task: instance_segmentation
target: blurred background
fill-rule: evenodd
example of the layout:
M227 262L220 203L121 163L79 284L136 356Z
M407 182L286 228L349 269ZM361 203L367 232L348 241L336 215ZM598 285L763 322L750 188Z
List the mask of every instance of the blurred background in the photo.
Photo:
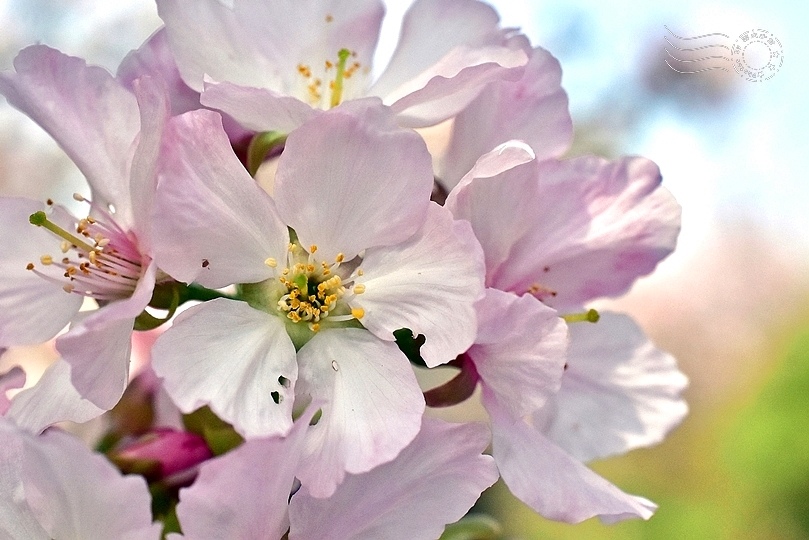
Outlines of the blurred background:
M500 518L512 538L809 538L809 183L805 171L809 109L805 102L809 53L809 5L785 0L668 1L655 4L632 0L605 3L592 0L552 1L505 0L494 2L506 26L517 26L560 59L577 135L570 156L594 152L609 157L638 153L658 162L666 184L683 206L683 227L678 250L623 298L610 303L608 307L632 313L660 347L673 353L692 382L687 394L692 414L662 445L592 465L599 472L625 490L655 500L661 508L650 521L604 526L595 520L576 526L554 524L537 517L497 484L479 505ZM160 24L151 0L109 2L103 0L0 0L0 69L9 69L18 49L39 41L114 71L123 56L144 41ZM66 200L83 185L83 178L45 133L0 99L0 194ZM769 81L749 82L732 71L676 72L665 64L667 56L664 24L681 37L723 32L733 41L745 30L765 29L780 40L785 58L781 68ZM386 56L395 43L397 20L410 2L390 2L379 55ZM31 350L12 351L3 358L2 368L31 357ZM49 352L39 350L45 366Z

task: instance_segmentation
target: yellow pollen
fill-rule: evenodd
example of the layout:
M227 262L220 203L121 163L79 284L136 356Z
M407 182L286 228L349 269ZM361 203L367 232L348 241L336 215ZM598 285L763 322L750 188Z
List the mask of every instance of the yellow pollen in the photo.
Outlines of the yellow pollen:
M335 260L337 263L341 263L344 261L345 255L341 252L336 255Z
M266 265L271 268L276 268L277 266L277 262L275 258L269 257L271 258L268 258L264 261L265 265Z
M41 263L44 265L49 265L53 263L53 258L49 255L42 255L40 258Z
M320 324L318 323L310 323L309 327L311 331L316 333L317 332L320 330Z
M62 253L66 253L69 251L71 247L71 243L66 240L63 240L60 245L60 249Z
M317 245L313 244L312 244L309 249L309 253L312 254L316 253L317 249L318 249Z
M358 284L353 287L354 294L362 294L365 292L366 288L364 284Z
M363 318L365 313L364 309L358 307L356 308L352 308L351 313L351 315L357 319L359 319Z
M358 276L362 276L364 275L364 271L360 268L357 269L357 274Z

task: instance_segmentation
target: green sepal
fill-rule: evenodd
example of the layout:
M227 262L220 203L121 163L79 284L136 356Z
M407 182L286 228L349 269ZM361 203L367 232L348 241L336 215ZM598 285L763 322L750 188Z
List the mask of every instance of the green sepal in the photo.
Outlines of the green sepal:
M414 337L412 330L408 328L401 328L393 332L397 346L405 355L411 363L421 367L427 367L425 362L420 354L420 348L427 341L423 334Z
M134 324L134 330L139 331L145 331L155 329L171 319L180 303L181 296L180 292L184 285L177 282L170 282L164 285L158 285L153 292L153 299L157 305L153 305L151 300L149 305L156 308L169 310L166 317L162 319L153 316L144 309L136 318ZM170 293L170 299L167 303L167 297ZM168 287L168 292L165 287Z
M439 540L498 540L503 538L503 530L499 523L489 516L477 514L464 517L459 521L453 524L448 525Z
M183 423L186 430L201 436L205 441L212 453L217 456L225 453L239 446L244 442L244 438L234 430L232 426L214 414L207 405L190 413L183 416Z
M287 135L281 132L274 131L257 133L251 140L248 146L247 155L247 168L251 177L255 177L259 168L266 158L269 153L274 149L285 144Z

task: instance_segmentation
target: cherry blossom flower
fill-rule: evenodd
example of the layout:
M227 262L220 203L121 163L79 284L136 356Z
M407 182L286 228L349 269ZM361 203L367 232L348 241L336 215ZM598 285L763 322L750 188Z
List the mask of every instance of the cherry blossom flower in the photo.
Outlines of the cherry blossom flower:
M0 377L0 510L0 533L3 537L18 540L61 538L103 538L160 539L161 524L152 524L149 493L144 479L133 476L122 476L103 456L93 453L74 437L55 428L41 432L54 422L64 420L85 421L101 413L100 409L80 397L70 381L70 365L61 360L48 369L36 385L19 393L11 401L6 398L6 390L21 387L25 379L25 373L19 367Z
M15 60L16 72L0 73L0 93L53 136L88 179L93 201L77 195L78 200L89 203L90 215L79 220L58 205L16 198L0 198L0 221L5 232L22 239L5 252L2 262L3 279L0 283L0 345L30 344L48 340L72 321L71 331L57 339L57 349L73 366L73 381L80 393L103 408L111 408L119 398L127 382L131 334L134 321L150 301L157 273L152 257L151 209L156 179L155 169L163 123L169 114L163 89L148 78L137 82L134 95L121 86L106 71L39 44L23 50ZM96 300L101 308L80 319L75 316L85 296Z
M281 538L288 531L289 539L438 538L446 525L461 518L482 492L498 478L491 456L480 455L488 443L488 434L483 426L473 424L457 425L426 418L418 435L394 460L363 474L349 475L330 498L325 499L312 497L303 486L289 497L305 443L305 432L314 409L299 419L287 437L260 438L249 440L232 452L204 464L196 481L191 487L181 490L177 512L186 538Z
M567 314L582 312L587 302L599 297L623 294L636 278L651 271L674 247L679 229L679 206L660 185L661 177L655 164L641 158L626 158L614 163L589 156L568 161L536 160L531 149L522 143L508 143L484 155L448 196L446 205L457 218L469 220L485 253L487 297L479 303L479 330L475 345L463 356L465 370L474 369L474 376L465 379L482 383L484 404L491 415L494 439L493 454L504 479L514 494L548 518L576 522L598 515L605 521L650 516L655 506L644 499L627 495L582 465L575 458L587 460L659 441L686 413L680 395L685 383L672 358L654 348L637 328L621 316L606 316L595 333L590 329L571 329L573 344L567 356L569 375L546 359L541 368L542 349L554 346L548 327L534 324L535 334L530 337L502 324L502 314L512 312L538 314L555 309ZM566 317L570 320L587 320L590 313ZM538 367L526 370L527 360Z
M180 408L187 413L205 404L247 437L283 434L291 428L293 401L322 400L323 417L311 431L298 477L315 496L328 496L346 473L360 474L394 458L417 434L425 402L408 361L396 346L394 331L404 328L427 337L421 353L430 367L450 360L473 344L476 329L474 303L482 294L482 253L467 223L453 220L450 212L428 201L433 179L427 148L417 133L397 127L389 111L373 99L347 103L318 116L290 134L278 166L274 197L261 190L232 153L217 113L197 110L172 119L167 125L155 220L165 234L155 245L160 267L177 279L216 288L236 282L244 302L219 299L188 309L157 342L153 351L153 367Z
M231 8L216 0L193 2L186 0L158 0L158 6L178 68L188 86L202 93L202 104L229 114L249 130L290 132L320 110L333 107L344 101L374 95L393 108L400 126L424 127L452 117L466 106L489 81L518 77L526 61L525 40L512 37L512 30L498 28L499 17L491 7L475 0L417 0L406 13L398 46L384 72L372 83L371 63L385 9L380 0L309 2L296 5L294 9L279 1L235 0ZM206 79L216 83L206 88Z

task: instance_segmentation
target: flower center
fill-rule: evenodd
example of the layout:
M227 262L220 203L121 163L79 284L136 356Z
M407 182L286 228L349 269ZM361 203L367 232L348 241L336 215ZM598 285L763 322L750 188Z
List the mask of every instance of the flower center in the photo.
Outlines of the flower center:
M321 68L302 63L297 65L297 72L302 77L303 87L303 94L310 105L321 108L330 108L339 105L343 100L346 87L346 82L354 76L360 69L362 74L367 75L370 71L368 67L363 68L362 64L356 60L356 53L344 48L338 51L336 61L326 60Z
M33 263L28 263L27 268L46 280L59 284L67 293L75 293L102 301L108 301L127 298L134 292L142 272L142 258L134 238L120 227L109 212L96 206L79 194L74 194L75 200L88 202L99 218L89 217L79 220L74 233L69 232L50 220L45 212L39 211L29 217L30 224L47 229L62 240L61 249L63 257L56 258L49 254L40 256L41 270ZM61 276L46 269L57 268L64 272ZM48 205L54 204L49 200Z
M292 323L305 323L312 332L320 331L321 322L328 317L330 322L343 322L355 319L361 319L364 315L364 310L358 306L351 307L356 296L364 292L365 288L362 284L353 285L353 277L346 278L340 267L344 262L344 254L338 254L332 264L316 260L317 245L312 245L308 252L295 242L288 244L286 267L278 271L278 262L271 257L264 262L275 271L276 289L281 293L274 307ZM356 269L355 273L362 276L362 269Z

